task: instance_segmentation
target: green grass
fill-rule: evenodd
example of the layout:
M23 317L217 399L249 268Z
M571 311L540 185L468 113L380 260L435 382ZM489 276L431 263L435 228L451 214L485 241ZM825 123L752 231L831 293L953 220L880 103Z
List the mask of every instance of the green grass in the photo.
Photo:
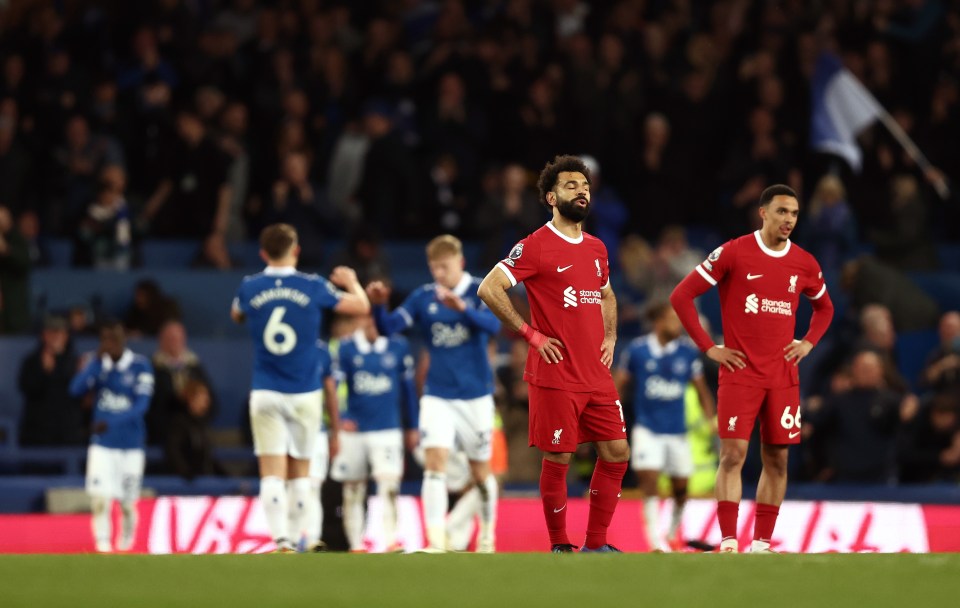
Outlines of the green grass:
M196 556L37 555L0 557L0 606L39 608L48 606L83 607L217 606L230 607L316 606L433 607L467 608L476 606L515 607L618 606L631 607L702 606L712 608L731 606L802 606L863 608L881 606L912 608L960 605L960 555L791 555L771 556L691 554L556 555L544 554L360 555L322 554L314 555Z

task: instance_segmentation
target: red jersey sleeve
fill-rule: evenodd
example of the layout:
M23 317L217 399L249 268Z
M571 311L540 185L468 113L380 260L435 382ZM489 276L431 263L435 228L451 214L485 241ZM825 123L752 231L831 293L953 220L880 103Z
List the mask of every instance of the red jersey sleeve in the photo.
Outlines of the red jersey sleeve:
M717 285L728 273L733 267L735 263L737 252L737 241L731 240L713 250L702 263L695 267L695 272L698 274L712 286Z
M826 284L820 267L815 258L811 255L806 266L806 274L802 293L811 300L816 300L822 297L826 292Z
M609 272L610 274L608 252L604 244L600 242L601 257L597 261L597 272L599 277L600 289L604 289L609 286Z
M508 256L496 264L506 274L513 287L539 273L540 244L532 235L517 243L511 250Z

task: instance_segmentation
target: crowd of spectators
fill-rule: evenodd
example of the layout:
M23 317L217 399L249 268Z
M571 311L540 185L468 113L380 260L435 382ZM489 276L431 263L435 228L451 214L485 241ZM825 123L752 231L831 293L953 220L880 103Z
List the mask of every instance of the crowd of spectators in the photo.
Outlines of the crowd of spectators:
M708 226L720 239L741 234L755 225L757 195L769 183L785 182L801 193L802 217L796 234L850 301L811 389L805 475L820 480L909 481L957 475L958 361L955 312L944 315L903 273L937 268L936 243L960 239L960 3L956 0L843 0L832 2L729 0L414 0L392 3L303 0L155 0L141 3L34 0L0 6L0 333L27 329L26 269L45 264L44 237L72 239L76 265L123 270L136 264L136 245L142 238L189 238L201 244L194 266L231 268L227 244L255 237L263 224L291 222L303 236L305 266L324 267L322 239L346 240L341 258L366 278L382 277L406 261L385 258L382 240L431 237L442 231L482 244L482 266L493 262L546 217L536 203L535 175L558 151L586 155L594 175L592 230L607 243L619 280L625 336L640 332L643 302L668 292L704 254L689 244L685 226ZM808 148L811 81L818 54L835 51L927 155L934 168L923 171L881 125L862 133L863 170ZM939 318L942 340L915 392L897 370L895 332L932 328ZM181 450L205 450L191 426L208 418L217 400L190 378L177 384L177 406L165 423L180 428ZM126 325L152 336L181 314L156 283L142 283ZM869 469L842 469L834 443L857 420L863 446L881 446ZM56 328L47 328L32 371L54 374L64 355L54 348ZM515 381L501 389L507 407L523 408L523 393ZM946 180L951 199L940 199L931 184Z

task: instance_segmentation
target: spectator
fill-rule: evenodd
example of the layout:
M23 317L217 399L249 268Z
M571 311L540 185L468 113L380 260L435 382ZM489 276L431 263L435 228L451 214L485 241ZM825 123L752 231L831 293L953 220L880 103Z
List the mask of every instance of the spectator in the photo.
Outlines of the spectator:
M158 335L158 348L152 357L155 373L155 389L153 399L147 417L148 444L162 444L168 435L171 422L178 413L188 413L190 404L190 397L187 393L188 386L192 383L200 383L206 390L204 396L191 395L199 400L206 402L204 418L208 414L212 416L215 410L216 402L210 388L211 385L208 374L196 354L188 348L186 330L180 321L167 321L161 328Z
M895 347L897 336L890 310L881 304L871 304L863 308L860 315L860 322L861 336L853 346L853 353L868 350L877 354L883 363L884 373L884 380L886 387L900 394L907 392L909 384L899 371L896 359Z
M317 268L321 264L323 256L322 243L324 234L332 234L336 232L337 220L330 205L322 197L322 192L309 178L309 159L304 153L290 152L283 158L280 177L273 185L271 203L266 220L268 224L285 223L294 226L300 238L300 265L305 268Z
M896 478L896 441L900 422L912 419L916 409L916 398L912 396L904 398L891 391L885 384L883 376L883 363L879 355L868 350L856 354L850 366L851 390L828 397L820 408L805 417L803 428L805 438L813 435L826 445L826 466L819 476L819 480L840 483L863 483L886 484L893 483Z
M119 165L107 165L100 173L99 192L80 220L75 238L73 262L75 266L90 266L98 269L129 270L132 264L132 227L130 211L125 197L126 175Z
M500 169L492 168L485 173L481 181L483 196L474 219L474 228L485 242L484 263L495 264L516 243L538 228L546 219L537 200L537 192L526 169L519 164L513 163Z
M49 317L45 320L38 347L21 361L18 384L25 403L20 423L20 445L29 446L77 445L85 442L84 423L79 405L68 393L69 384L78 367L78 359L70 343L66 319L59 317Z
M40 236L40 222L37 214L33 209L28 209L21 212L17 219L17 229L27 242L29 253L30 267L35 268L44 267L50 265L50 255L44 239Z
M179 305L175 300L162 292L159 286L154 280L145 279L140 281L135 285L132 304L124 320L125 327L132 336L141 335L154 336L167 321L180 319L181 315Z
M854 310L859 310L871 303L878 303L887 307L892 315L894 324L900 331L913 331L933 328L938 323L939 311L937 303L914 283L902 272L867 254L844 264L841 273L841 285L850 299L850 303Z
M591 204L593 211L588 218L588 226L589 232L597 237L605 244L609 251L619 251L620 238L627 224L629 210L620 196L602 177L599 163L592 156L581 156L590 173ZM610 260L610 267L615 270L619 266L617 258L613 256Z
M11 96L0 100L0 205L5 205L15 210L23 209L32 201L27 195L34 161L31 152L22 141L22 136L18 133L19 115L17 102Z
M900 481L906 483L956 482L960 476L960 402L957 391L938 394L922 407L913 421L904 429L899 456L901 470Z
M941 317L938 330L939 336L939 344L928 356L921 376L922 384L938 392L953 390L960 390L960 312L952 311L946 313Z
M176 123L179 140L169 171L148 201L142 217L150 226L150 234L162 237L206 238L213 233L225 233L228 223L232 194L227 179L228 159L208 136L204 125L196 113L183 109L178 115Z
M917 179L911 175L897 175L890 181L890 201L892 225L888 230L874 230L869 235L870 241L876 245L876 255L882 261L902 270L934 270L938 264L934 241L928 226L928 214L925 202L922 197Z
M29 289L30 257L29 246L27 242L14 226L11 212L7 207L0 205L0 334L22 333L28 329L29 321Z
M807 211L801 214L799 241L820 261L821 267L829 276L839 271L841 264L849 259L855 252L857 244L856 237L856 221L846 198L846 191L841 181L837 176L830 174L819 179Z
M183 389L182 397L185 403L185 409L174 413L171 422L169 432L166 438L166 452L167 464L172 472L188 480L192 480L198 476L223 474L223 468L214 458L212 452L212 442L209 426L211 415L211 397L208 386L204 382L194 379L187 382Z
M365 285L374 280L384 280L389 278L391 265L387 255L383 248L381 240L376 230L366 225L360 224L351 234L348 240L346 249L336 253L331 261L331 267L346 266L354 269L361 284Z

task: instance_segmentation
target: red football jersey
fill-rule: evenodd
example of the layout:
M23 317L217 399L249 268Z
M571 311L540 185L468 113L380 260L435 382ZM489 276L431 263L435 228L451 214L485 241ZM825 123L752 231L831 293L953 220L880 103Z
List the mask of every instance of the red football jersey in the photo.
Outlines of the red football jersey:
M497 264L514 285L522 281L526 287L531 313L531 325L547 336L559 339L565 347L562 351L563 360L557 364L548 364L533 348L529 351L523 378L532 385L580 392L613 390L611 372L600 360L604 329L601 308L601 289L608 285L609 266L606 248L599 239L583 232L579 239L572 239L559 232L550 222L514 246L507 258Z
M827 291L820 267L813 256L788 240L783 250L775 251L765 246L758 231L727 242L715 250L695 269L709 284L719 286L724 345L746 353L746 368L731 373L721 367L719 383L747 384L764 388L780 388L796 385L799 381L798 369L794 362L785 360L783 350L795 337L795 317L801 293L813 300L821 298Z

